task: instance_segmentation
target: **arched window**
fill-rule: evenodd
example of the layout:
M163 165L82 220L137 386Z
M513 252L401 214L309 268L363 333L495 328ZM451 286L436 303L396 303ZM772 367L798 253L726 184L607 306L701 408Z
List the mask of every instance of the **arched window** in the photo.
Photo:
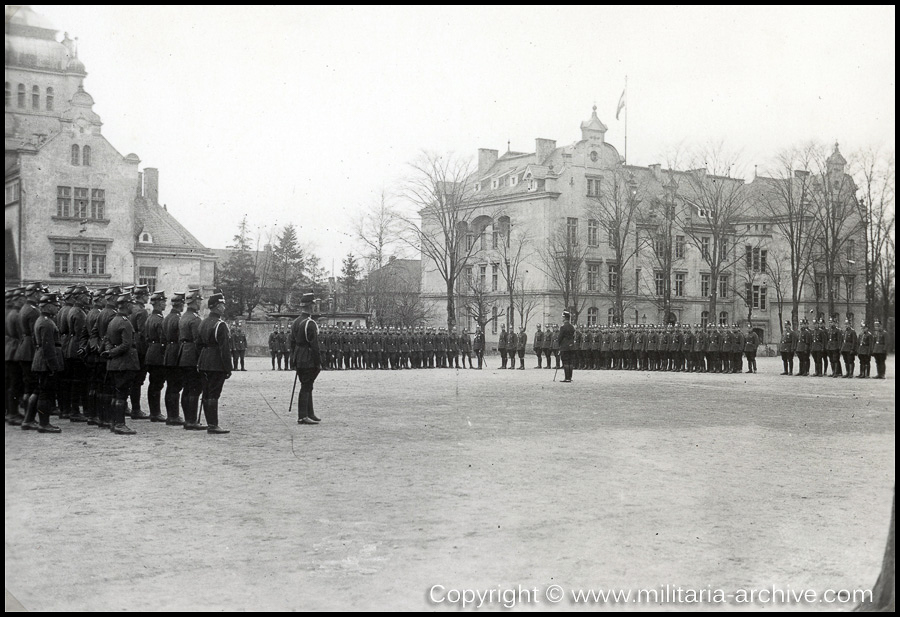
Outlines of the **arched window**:
M33 86L32 91L32 110L40 110L40 88L37 86Z
M25 84L18 84L17 99L17 106L20 108L25 108L25 99L26 95Z
M79 147L76 143L71 146L71 164L77 167L80 163L80 156Z
M45 103L47 111L52 111L54 106L54 90L51 86L46 89L46 98L45 96L46 103Z
M11 102L11 86L9 82L5 82L5 105L6 107L10 106Z
M722 324L727 325L728 323L728 313L727 311L723 311L719 313L719 324Z
M595 307L589 307L587 313L587 326L596 326L598 323L599 310Z
M91 166L91 150L90 146L85 145L82 149L82 166Z
M701 315L701 327L705 328L709 323L709 311L703 311Z
M614 321L614 309L609 307L608 312L607 325L613 325Z

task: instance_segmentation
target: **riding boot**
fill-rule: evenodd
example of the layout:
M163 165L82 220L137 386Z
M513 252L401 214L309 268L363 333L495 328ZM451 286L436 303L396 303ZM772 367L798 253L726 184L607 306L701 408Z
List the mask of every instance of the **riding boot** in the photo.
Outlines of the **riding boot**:
M126 425L126 414L127 404L126 400L116 400L116 405L114 421L112 432L119 435L133 435L137 432Z
M35 420L37 412L38 394L32 394L27 397L26 410L25 416L21 426L21 430L37 430L38 426Z
M50 415L48 411L44 411L38 410L39 422L38 432L43 433L61 433L61 429L57 426L50 424Z
M210 434L226 434L231 431L219 427L218 422L218 399L209 398L204 400L204 405L208 426L206 431Z

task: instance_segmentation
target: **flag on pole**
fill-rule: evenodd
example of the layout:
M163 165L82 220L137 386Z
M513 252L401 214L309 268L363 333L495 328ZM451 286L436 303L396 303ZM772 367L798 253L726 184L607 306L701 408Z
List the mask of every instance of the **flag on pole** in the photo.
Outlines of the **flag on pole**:
M621 111L625 106L625 98L626 90L623 89L623 91L618 102L616 114L616 120L618 120Z

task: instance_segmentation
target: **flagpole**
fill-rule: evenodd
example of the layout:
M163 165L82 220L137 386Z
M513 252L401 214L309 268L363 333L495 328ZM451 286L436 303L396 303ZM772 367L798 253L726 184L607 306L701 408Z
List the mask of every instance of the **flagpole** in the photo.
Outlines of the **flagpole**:
M628 115L629 102L627 92L627 74L625 77L625 127L624 152L624 161L627 166L627 137Z

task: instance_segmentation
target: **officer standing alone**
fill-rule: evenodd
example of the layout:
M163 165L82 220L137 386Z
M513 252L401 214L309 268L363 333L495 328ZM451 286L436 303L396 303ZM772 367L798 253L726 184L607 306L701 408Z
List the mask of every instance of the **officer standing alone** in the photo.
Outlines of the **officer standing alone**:
M296 372L296 379L300 381L301 386L298 398L298 424L317 425L321 420L314 414L313 395L314 383L321 370L320 354L318 336L318 326L311 316L311 312L314 301L314 294L306 293L301 297L300 307L301 315L292 322L290 335L292 363Z
M226 434L231 432L218 426L218 403L225 381L232 375L231 338L228 326L222 318L226 307L223 293L210 295L208 302L209 314L201 323L199 328L200 350L198 364L201 380L202 402L207 421L207 434Z

